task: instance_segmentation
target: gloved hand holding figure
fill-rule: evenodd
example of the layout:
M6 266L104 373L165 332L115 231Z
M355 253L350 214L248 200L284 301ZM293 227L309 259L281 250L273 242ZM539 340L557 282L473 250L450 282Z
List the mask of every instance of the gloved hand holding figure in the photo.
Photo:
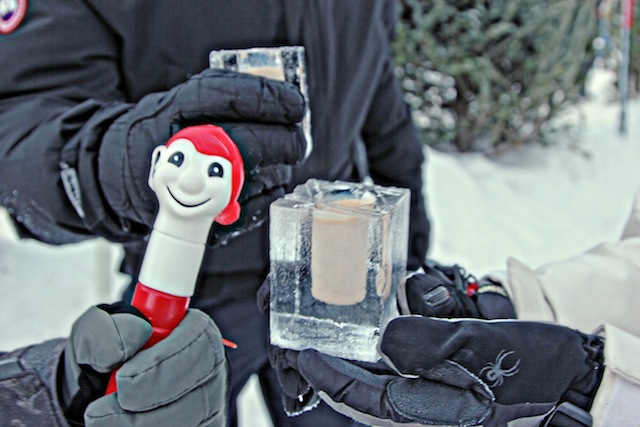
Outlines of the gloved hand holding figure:
M75 322L61 361L62 366L59 370L60 401L69 424L92 426L224 426L228 379L225 354L219 330L210 317L192 308L181 323L167 338L144 351L139 351L151 335L151 325L137 309L125 303L91 307ZM110 372L117 368L118 393L104 395Z
M208 123L223 127L239 148L245 165L245 184L239 200L243 207L243 214L237 223L228 227L217 225L213 227L209 244L216 244L231 231L235 234L260 225L265 219L271 202L284 194L284 187L291 178L291 166L303 160L306 148L304 133L298 124L304 116L305 102L298 88L289 83L217 69L207 69L167 91L149 94L134 104L117 103L104 105L84 124L71 144L62 153L63 174L77 174L77 179L65 178L66 183L79 182L80 191L67 191L85 225L92 231L113 241L130 240L136 234L143 236L152 225L157 207L157 201L147 184L152 150L157 146L165 143L173 133L185 126ZM100 154L93 160L97 165L97 171L83 165L96 151ZM94 191L105 198L80 198L87 191Z

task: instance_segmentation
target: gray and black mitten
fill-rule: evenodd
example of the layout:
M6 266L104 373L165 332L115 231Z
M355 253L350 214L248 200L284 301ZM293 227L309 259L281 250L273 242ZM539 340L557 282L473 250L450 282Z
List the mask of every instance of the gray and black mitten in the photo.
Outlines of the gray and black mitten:
M123 302L113 305L102 305L90 308L75 322L65 350L59 375L61 402L70 425L105 426L143 426L156 427L161 425L198 426L224 426L228 383L227 364L220 332L209 316L192 308L167 338L147 349L140 351L151 334L151 324L133 307ZM116 369L117 392L104 396L110 373Z

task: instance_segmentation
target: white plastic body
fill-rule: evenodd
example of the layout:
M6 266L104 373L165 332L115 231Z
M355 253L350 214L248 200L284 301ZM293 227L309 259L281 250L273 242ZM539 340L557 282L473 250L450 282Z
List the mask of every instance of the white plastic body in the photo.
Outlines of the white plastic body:
M194 293L196 280L200 269L205 249L205 241L198 243L182 240L155 230L150 235L149 242L143 260L139 276L139 281L147 286L165 293L178 296L189 297ZM205 237L213 222L208 225L207 231L203 231Z

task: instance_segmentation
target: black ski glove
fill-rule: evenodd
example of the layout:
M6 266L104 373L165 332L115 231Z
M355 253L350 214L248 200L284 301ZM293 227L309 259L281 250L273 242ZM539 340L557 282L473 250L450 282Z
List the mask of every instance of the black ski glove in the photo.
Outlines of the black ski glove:
M290 168L304 158L306 143L302 129L298 124L303 118L305 107L303 96L294 85L249 75L214 69L207 69L170 90L147 95L135 104L107 104L91 117L79 133L76 144L69 144L63 152L63 169L75 172L84 192L93 191L102 197L82 198L82 193L72 192L76 209L92 232L114 241L125 241L146 234L153 223L157 206L157 200L147 184L152 149L165 142L180 128L195 124L212 123L223 127L238 146L245 164L245 184L239 199L243 206L242 215L238 222L228 227L214 225L209 244L217 244L229 235L248 230L264 222L270 202L284 194L284 187L292 177ZM80 153L99 151L95 165L85 167L77 160ZM75 182L72 178L66 177L64 182Z
M528 417L537 417L540 424L561 403L562 412L548 426L571 426L590 425L589 409L603 372L603 342L601 338L587 335L558 325L519 321L445 320L415 316L396 318L389 324L382 337L380 351L388 365L355 363L308 350L298 353L297 364L301 374L326 402L336 410L359 421L379 426L410 426L427 425L503 427L507 422Z
M288 416L295 416L313 409L319 404L320 398L314 389L310 387L309 383L301 376L298 364L298 351L280 348L280 347L269 345L269 360L272 367L275 370L277 379L283 391L281 398L284 410Z
M228 380L225 354L219 330L209 316L192 308L175 330L164 340L143 351L139 351L151 335L151 325L139 311L130 304L121 303L91 307L75 322L62 358L58 374L60 401L70 425L137 427L167 425L194 426L223 426L225 422L226 393ZM117 368L117 392L104 396L111 372Z
M432 317L453 318L480 318L485 319L516 318L515 310L505 290L500 284L484 280L479 282L458 265L446 266L427 260L422 267L423 271L410 276L399 293L399 303L401 310L404 314L415 314Z

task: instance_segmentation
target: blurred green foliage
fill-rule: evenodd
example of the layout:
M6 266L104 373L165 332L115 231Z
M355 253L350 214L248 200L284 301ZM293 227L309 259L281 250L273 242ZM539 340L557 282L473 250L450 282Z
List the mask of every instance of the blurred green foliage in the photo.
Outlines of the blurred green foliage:
M578 99L594 55L591 43L598 34L593 0L400 0L399 5L400 19L394 44L398 75L414 117L426 143L437 148L450 150L492 152L508 146L545 140L545 124Z

